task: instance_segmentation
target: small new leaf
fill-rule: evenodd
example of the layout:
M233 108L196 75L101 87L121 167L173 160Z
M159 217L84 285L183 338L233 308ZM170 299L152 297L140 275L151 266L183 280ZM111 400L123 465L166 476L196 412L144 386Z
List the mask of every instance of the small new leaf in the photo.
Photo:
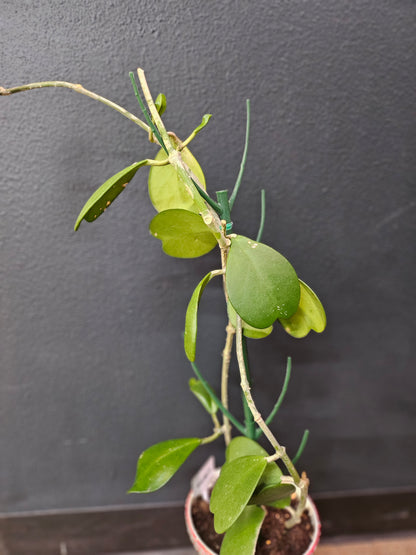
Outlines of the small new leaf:
M77 231L83 219L89 222L91 222L98 218L110 205L120 193L121 193L140 167L149 164L147 159L135 163L122 170L110 178L94 192L92 196L88 200L82 209L75 224L74 230Z
M205 114L202 119L202 121L200 125L196 127L192 134L194 136L200 132L207 124L212 116L212 114Z
M167 104L166 97L163 93L159 93L155 101L155 105L159 115L161 115L165 112Z
M128 493L145 493L152 492L157 490L167 483L189 456L201 443L201 439L197 438L183 438L177 439L169 440L153 445L142 453L138 460L135 482Z
M241 514L248 503L268 462L263 456L254 456L241 457L225 463L222 468L221 472L212 492L210 506L211 511L214 513L214 526L217 533L222 533L229 529Z

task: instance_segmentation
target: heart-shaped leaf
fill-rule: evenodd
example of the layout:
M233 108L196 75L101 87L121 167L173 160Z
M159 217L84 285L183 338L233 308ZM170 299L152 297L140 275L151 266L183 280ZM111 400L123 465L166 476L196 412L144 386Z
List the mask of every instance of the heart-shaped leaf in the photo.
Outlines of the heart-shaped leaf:
M199 215L191 211L180 209L169 209L161 212L154 217L151 222L149 228L153 236L161 240L163 245L163 251L167 254L173 257L184 258L193 258L201 256L212 250L217 244L215 237Z
M138 169L143 166L148 164L148 160L143 160L133 164L122 170L110 178L94 192L92 196L88 200L82 209L75 224L74 230L77 231L83 219L89 222L91 222L98 218L110 205L115 199L124 189L128 183L134 176Z
M200 402L205 409L208 413L213 415L218 411L217 406L214 402L211 397L207 392L201 381L194 378L189 379L189 386L191 391Z
M244 436L238 436L233 438L226 449L226 462L229 462L238 458L250 455L268 457L269 455L266 450L255 441ZM260 491L267 486L279 484L283 473L275 462L268 462L255 490L254 494Z
M230 462L238 458L251 455L266 457L270 456L265 449L255 441L251 439L244 436L237 436L231 440L226 449L226 462Z
M171 209L179 208L199 213L199 208L191 196L187 187L172 165L168 164L163 166L152 166L149 172L149 193L150 199L155 209L159 212ZM192 172L198 179L205 191L205 180L204 175L197 161L190 152L188 148L184 148L181 152L182 159ZM155 157L157 161L165 160L168 156L162 148ZM172 139L173 147L177 146L176 142Z
M264 329L260 329L252 327L244 321L242 321L242 325L243 335L246 337L254 339L260 339L268 336L273 330L273 326L270 326ZM229 319L232 325L236 327L237 316L236 312L229 301L227 304L227 311Z
M260 507L254 506L247 506L243 511L239 517L227 531L221 545L221 555L255 555L257 541L262 524L266 514L266 511Z
M260 456L245 456L225 463L222 468L221 472L212 492L210 506L211 511L214 513L214 526L217 533L224 533L235 522L242 512L250 499L267 464L266 458Z
M289 262L279 253L266 245L249 239L243 236L236 236L232 239L226 267L226 284L230 302L235 310L245 322L256 328L264 329L271 325L278 318L288 318L295 313L299 305L300 293L299 281L295 271Z
M153 445L142 453L138 460L135 482L128 493L146 493L155 491L163 486L176 472L189 456L201 443L201 439L197 438L183 438L177 439L169 440Z
M311 288L299 279L300 287L300 302L297 310L290 318L284 319L278 319L288 334L296 338L303 338L312 330L320 334L326 327L326 315L322 304L317 296Z
M192 295L187 308L185 320L184 345L185 352L187 357L191 362L195 362L197 330L197 316L200 299L203 291L208 283L214 275L214 272L210 272L199 282Z

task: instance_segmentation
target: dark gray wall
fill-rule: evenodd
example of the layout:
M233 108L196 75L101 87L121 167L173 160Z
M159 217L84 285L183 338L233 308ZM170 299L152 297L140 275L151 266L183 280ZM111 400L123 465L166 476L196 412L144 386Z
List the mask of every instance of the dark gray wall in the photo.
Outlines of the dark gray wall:
M238 171L244 136L246 97L252 100L252 136L243 189L235 208L236 230L247 235L256 234L260 188L267 188L268 214L264 240L289 257L301 277L317 291L327 308L328 330L298 342L278 330L267 341L250 343L258 403L266 414L273 404L283 381L285 357L291 353L294 363L292 383L275 431L292 454L306 426L312 434L303 458L315 492L399 487L414 484L415 443L413 253L415 195L415 2L409 0L211 1L20 1L2 0L0 15L0 85L9 86L50 79L78 82L138 113L127 72L143 66L154 94L165 91L168 101L166 124L183 138L199 123L203 112L215 114L192 147L205 171L210 191L232 186ZM183 354L181 334L186 303L199 278L219 264L215 254L193 261L168 259L146 229L154 212L147 198L145 169L101 220L73 234L73 222L89 194L109 176L136 160L155 154L141 129L108 108L69 91L49 89L0 98L1 268L1 399L1 511L17 511L179 500L185 496L190 476L210 452L208 448L195 455L165 489L148 497L125 496L134 476L137 455L151 443L172 437L210 434L210 423L186 390L191 371ZM225 323L219 286L213 285L203 300L198 361L206 376L217 377Z

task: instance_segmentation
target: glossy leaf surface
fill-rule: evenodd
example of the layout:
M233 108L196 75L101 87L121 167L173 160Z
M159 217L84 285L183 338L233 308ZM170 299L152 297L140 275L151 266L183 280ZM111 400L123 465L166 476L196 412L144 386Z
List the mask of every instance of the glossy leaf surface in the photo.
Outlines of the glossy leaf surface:
M215 237L199 215L191 211L180 209L173 209L163 211L156 215L151 222L149 228L152 235L162 241L162 247L164 252L172 257L185 258L193 258L201 256L212 250L217 244Z
M191 362L195 362L196 349L197 327L197 316L200 299L203 291L208 283L213 278L213 273L209 272L199 283L195 289L189 302L186 313L185 321L184 344L185 352L187 357Z
M266 513L262 508L255 506L247 506L243 511L239 517L227 531L224 537L221 547L220 555L254 555L259 534Z
M242 323L243 335L248 338L256 339L260 339L268 336L274 330L272 325L264 329L260 329L252 327L244 321ZM227 304L227 311L229 319L232 325L236 328L237 314L229 301Z
M225 532L237 519L240 515L249 501L265 468L267 463L264 457L258 456L245 456L225 463L222 468L221 472L212 492L211 499L210 508L214 515L214 524L215 530L219 533Z
M149 172L149 193L150 199L153 205L158 212L171 209L179 208L198 213L199 211L198 207L191 196L185 184L178 174L175 168L172 165L168 164L164 166L152 166ZM183 161L196 176L205 190L205 180L204 175L198 163L187 147L181 153ZM155 157L159 161L167 159L167 155L162 148ZM172 144L176 147L176 143L172 140Z
M200 402L205 409L209 414L215 414L218 410L216 405L213 401L211 397L207 392L201 381L194 378L189 379L189 386L191 391Z
M322 304L317 296L311 288L300 279L300 301L297 311L290 318L279 320L287 333L296 338L303 338L312 330L320 334L326 327L326 315Z
M146 493L155 491L163 486L176 472L189 456L201 443L201 439L197 438L182 438L178 439L169 440L153 445L141 454L138 461L135 481L129 492Z
M133 164L122 170L110 178L94 192L92 196L88 200L82 209L75 224L74 230L77 231L83 219L89 222L91 222L98 218L110 205L115 199L124 189L130 180L132 179L139 168L147 164L147 159Z
M275 501L285 499L289 497L293 493L297 490L292 484L276 484L272 485L266 486L252 496L249 502L250 504L263 505L269 505Z
M265 457L268 457L269 455L265 449L259 444L255 441L247 437L243 436L237 436L232 439L228 445L226 449L226 461L229 462L238 458L246 456L253 455Z
M290 317L295 313L299 305L300 293L299 281L295 271L289 262L279 253L266 245L249 239L243 236L235 236L232 240L226 268L226 284L230 302L241 318L253 327L262 329L272 325L277 318Z

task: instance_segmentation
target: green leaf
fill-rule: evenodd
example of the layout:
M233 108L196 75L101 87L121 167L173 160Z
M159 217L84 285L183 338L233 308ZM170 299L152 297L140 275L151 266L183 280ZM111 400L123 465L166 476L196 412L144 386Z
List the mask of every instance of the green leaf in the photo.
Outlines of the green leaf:
M124 189L128 183L134 176L138 169L148 163L148 160L143 160L133 164L122 170L110 178L94 192L92 196L88 200L82 209L75 224L74 229L76 231L84 219L90 223L100 216Z
M267 457L270 455L255 441L244 436L238 436L233 438L226 449L226 462L230 462L241 457L251 455ZM271 462L267 464L255 490L254 494L260 491L267 486L279 484L283 473L275 462Z
M199 209L197 204L191 196L187 187L182 179L172 165L168 164L163 166L152 166L149 172L149 178L148 182L150 199L155 209L159 212L170 209L180 208L194 212L199 214ZM204 175L197 161L188 149L184 148L181 152L182 160L190 169L198 179L205 191L205 180ZM161 161L167 158L165 151L161 149L156 156L156 160ZM172 138L173 147L178 146Z
M231 245L227 261L226 272L226 284L230 302L235 310L245 322L256 328L264 329L271 325L277 318L290 317L295 313L299 305L300 293L299 281L295 271L289 262L280 253L265 245L242 236L235 236L231 241Z
M320 334L326 327L326 315L322 304L317 296L311 288L299 279L300 287L300 302L297 310L290 318L284 319L278 319L288 334L296 338L303 338L312 330Z
M200 125L196 127L192 134L194 136L200 132L207 124L212 116L212 114L205 114L202 119L202 121Z
M221 472L212 492L211 499L210 508L214 515L214 526L217 533L223 533L233 524L240 515L250 499L267 464L266 458L260 456L245 456L236 459L223 465Z
M166 96L162 93L159 93L155 101L155 105L159 115L161 115L165 112L167 104L166 100Z
M201 217L193 212L182 209L169 209L161 212L154 217L151 222L149 228L152 235L162 241L162 247L164 252L172 257L185 258L193 258L201 256L209 252L216 246L217 242L211 231L206 225Z
M256 506L247 506L243 511L239 517L227 531L222 542L220 555L254 555L259 534L262 524L266 514L265 510Z
M291 497L287 497L287 498L282 499L269 503L269 506L276 508L282 508L282 509L289 506L291 503Z
M272 325L264 329L260 329L252 327L244 321L242 321L243 336L254 339L260 339L268 336L274 330ZM237 316L236 312L229 301L227 304L227 311L229 319L232 325L236 327Z
M195 289L192 295L187 308L185 320L184 345L185 352L187 357L191 362L195 362L197 330L197 316L200 299L203 291L210 280L214 277L213 272L209 272L199 283Z
M167 483L189 456L201 443L201 439L197 438L183 438L177 439L169 440L153 445L141 454L138 460L135 482L128 493L146 493L155 491Z
M216 413L218 409L211 397L206 390L201 381L194 378L189 379L189 386L191 391L196 397L200 402L208 413L212 415Z
M289 497L290 499L290 495L296 491L295 485L290 484L277 484L266 486L252 496L249 502L250 504L261 505L269 505L275 501L285 499Z
M251 455L266 457L270 456L269 455L266 450L262 447L255 441L251 439L244 436L237 436L231 440L226 449L225 458L226 456L226 462L230 462L238 458Z

